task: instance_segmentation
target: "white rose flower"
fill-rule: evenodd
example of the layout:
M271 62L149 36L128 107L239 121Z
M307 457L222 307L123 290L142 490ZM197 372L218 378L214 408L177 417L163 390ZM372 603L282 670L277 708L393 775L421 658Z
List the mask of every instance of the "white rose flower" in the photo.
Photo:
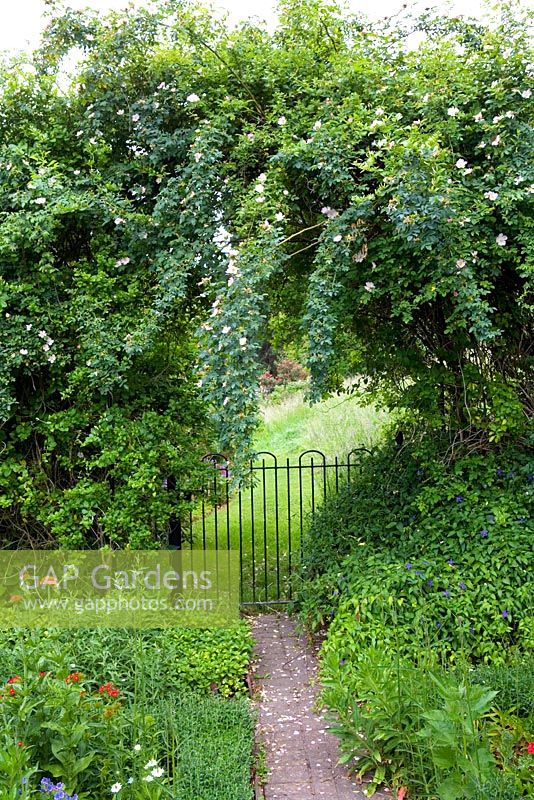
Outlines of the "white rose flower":
M461 269L466 266L466 261L463 259L458 259L456 263L456 267L460 269Z
M278 118L277 123L280 127L281 126L285 125L287 121L285 116L282 116Z
M321 128L322 124L321 120L319 120L315 122L313 126L313 129L317 131L318 130Z
M367 281L364 288L369 292L373 291L375 289L375 285L374 282L370 281Z
M459 169L465 169L466 165L467 167L467 162L465 159L461 158L459 158L455 164L455 166Z
M483 121L483 114L482 112L478 112L474 117L474 121L479 122Z
M118 783L113 784L111 788L111 792L114 794L118 793L122 788L122 784Z
M501 233L496 237L496 243L500 246L506 246L508 237Z
M340 234L338 234L333 237L333 241L336 242L336 243L341 241L342 239L342 235Z
M453 117L457 116L459 112L459 108L455 107L449 107L447 111L447 114L452 117Z
M529 89L528 89L521 92L521 97L525 99L529 99L531 97L532 93L533 92Z
M484 198L488 199L492 201L497 199L499 196L498 192L492 191L486 191L484 194Z
M199 102L200 98L197 94L193 93L192 93L187 96L186 101L189 103L194 103Z

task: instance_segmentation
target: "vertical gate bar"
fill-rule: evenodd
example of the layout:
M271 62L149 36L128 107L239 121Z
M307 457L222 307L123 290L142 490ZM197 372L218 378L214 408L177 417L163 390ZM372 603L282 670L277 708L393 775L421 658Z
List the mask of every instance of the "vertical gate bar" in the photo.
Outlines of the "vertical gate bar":
M336 454L335 459L335 489L337 495L339 492L339 470L338 457Z
M292 600L292 552L291 529L291 488L290 467L289 458L286 459L287 479L287 508L288 538L288 568L289 590L289 599Z
M215 550L218 550L218 508L217 485L217 476L218 466L214 464L214 493L215 497L214 518L215 545Z
M189 510L189 524L190 540L190 544L192 550L193 548L193 514L192 505Z
M347 485L351 484L350 483L350 473L351 465L350 456L350 452L349 455L347 457Z
M231 549L230 530L230 503L229 492L228 471L227 473L225 484L225 491L226 513L227 537L227 549L229 550Z
M280 591L280 561L279 538L279 510L278 506L279 502L278 489L278 469L279 469L277 461L275 461L274 468L274 478L275 500L275 536L276 554L277 600L281 600Z
M316 514L315 513L315 495L314 472L314 460L312 455L311 460L311 493L312 511L312 515Z
M327 473L326 458L323 458L323 500L326 504L327 496Z
M202 519L202 535L203 549L206 550L206 527L205 504L205 488L202 495L202 505L201 509Z
M268 570L267 559L268 555L267 550L267 507L266 484L266 480L265 457L262 460L262 477L263 499L263 544L264 566L265 594L265 601L268 601Z
M240 484L239 488L238 501L239 527L239 548L240 570L240 591L241 603L244 599L243 566L243 537L242 514L242 488Z
M254 469L253 462L252 459L250 463L251 467L250 501L251 511L251 557L252 579L252 591L253 595L252 602L256 603L256 593L255 570L255 536L254 503Z
M303 499L302 492L303 488L302 483L302 463L299 457L299 464L298 468L299 472L299 515L300 519L299 523L300 539L300 543L299 545L300 549L301 561L302 563L303 543Z

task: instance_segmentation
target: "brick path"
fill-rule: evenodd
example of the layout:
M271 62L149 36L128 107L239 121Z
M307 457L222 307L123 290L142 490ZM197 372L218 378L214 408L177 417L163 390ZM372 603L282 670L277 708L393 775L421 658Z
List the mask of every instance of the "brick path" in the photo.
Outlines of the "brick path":
M327 722L313 710L318 689L316 681L316 654L308 647L304 638L297 636L293 619L283 614L271 614L252 617L253 632L256 642L256 679L260 687L259 714L259 734L265 745L267 765L269 772L265 788L257 790L257 797L267 800L313 800L318 797L327 800L364 800L366 796L357 782L348 778L341 767L336 765L338 754L336 738L327 729ZM377 794L373 798L391 798L391 794Z

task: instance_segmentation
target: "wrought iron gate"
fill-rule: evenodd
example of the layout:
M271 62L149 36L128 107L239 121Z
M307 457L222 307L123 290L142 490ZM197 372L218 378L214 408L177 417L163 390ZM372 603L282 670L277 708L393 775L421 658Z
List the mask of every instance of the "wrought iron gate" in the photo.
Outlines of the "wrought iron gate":
M362 446L352 450L341 460L337 457L328 463L326 456L319 449L302 452L294 464L288 458L282 463L269 451L260 452L250 464L250 478L240 489L232 491L231 466L221 454L210 454L204 457L213 470L208 484L193 502L187 519L180 522L180 546L207 550L238 550L240 558L241 605L275 605L289 603L293 599L298 570L302 560L306 529L317 510L330 494L336 493L360 471L362 459L371 452Z

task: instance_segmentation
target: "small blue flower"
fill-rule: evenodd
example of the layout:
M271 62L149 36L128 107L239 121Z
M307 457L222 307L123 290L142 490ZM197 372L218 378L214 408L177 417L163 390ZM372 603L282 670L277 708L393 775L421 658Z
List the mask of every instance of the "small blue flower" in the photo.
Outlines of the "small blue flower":
M346 661L344 658L342 658L339 660L339 664L342 668L345 665Z
M515 477L515 473L512 471L510 471L508 475L509 480L510 479L513 479Z
M406 563L406 568L407 570L411 570L412 568L412 564L410 563Z
M455 502L459 504L464 502L464 499L462 495L459 495L455 497Z
M454 560L452 559L450 559L447 561L448 565L453 566L454 564Z
M450 593L449 590L444 590L443 592L443 596L447 598L450 597Z
M464 590L466 589L466 585L465 582L461 581L459 584L459 588L462 590Z
M505 619L507 619L509 616L509 612L507 610L503 610L501 613L501 616Z
M432 580L431 578L427 580L427 584L429 587L433 587L433 578Z
M534 478L534 476L531 474L527 474L527 480L528 482L532 482Z
M480 536L483 538L487 538L489 534L487 529L485 528L483 528L480 532Z
M496 471L497 478L498 477L502 477L504 474L504 470L500 468L499 467Z

